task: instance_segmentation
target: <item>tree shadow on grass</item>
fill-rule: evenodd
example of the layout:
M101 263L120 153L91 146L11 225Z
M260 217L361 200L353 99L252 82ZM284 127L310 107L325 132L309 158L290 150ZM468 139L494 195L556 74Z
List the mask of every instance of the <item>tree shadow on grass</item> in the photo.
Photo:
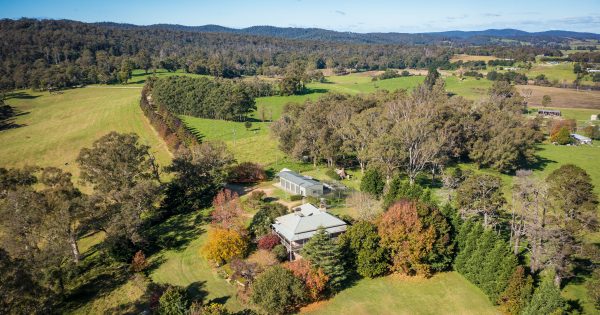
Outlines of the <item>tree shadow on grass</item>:
M223 297L214 298L209 301L209 305L211 303L224 304L232 297L230 296L221 296Z
M547 158L536 155L536 161L533 163L528 163L527 168L531 170L535 170L539 171L545 169L548 165L557 163L558 162ZM536 151L540 151L543 149L537 148Z
M21 91L17 92L7 93L5 99L34 99L40 97L40 95L32 95L28 93Z
M152 244L157 244L149 250L151 254L164 249L180 251L185 249L190 242L206 231L202 226L206 222L204 217L200 212L191 213L176 215L171 217L164 222L151 228L149 235Z
M186 287L186 293L190 300L195 301L202 302L200 303L204 304L204 301L208 295L208 291L205 289L206 285L206 281L198 281L192 283Z
M124 264L114 263L109 263L103 260L101 255L95 255L84 260L82 265L79 270L80 277L74 281L73 285L74 289L68 294L68 302L64 308L68 310L74 310L83 306L89 303L96 298L108 295L120 286L124 284L128 281L130 274L128 266Z
M27 125L23 124L19 124L15 123L16 117L24 115L29 114L29 112L24 112L9 105L3 105L2 106L0 102L0 131L22 127Z

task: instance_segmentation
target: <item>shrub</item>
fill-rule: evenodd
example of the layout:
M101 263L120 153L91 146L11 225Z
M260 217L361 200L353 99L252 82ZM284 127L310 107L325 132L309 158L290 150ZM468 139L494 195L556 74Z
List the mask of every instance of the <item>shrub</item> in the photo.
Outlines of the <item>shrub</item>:
M551 136L550 139L551 142L556 143L560 145L564 145L572 143L573 139L571 137L571 133L567 127L561 127L559 131Z
M384 72L376 77L374 77L380 80L384 80L394 78L396 78L400 76L396 70L390 69L386 69Z
M368 193L374 197L378 199L380 198L383 192L385 185L385 181L383 175L376 169L368 169L363 177L361 181L360 188L361 191Z
M594 140L600 140L600 128L599 126L591 125L590 126L586 126L583 130L583 134L590 138Z
M334 180L339 180L340 178L340 176L336 173L334 169L328 168L326 172L325 171L325 175Z
M185 290L183 288L171 286L162 295L159 300L159 314L164 315L185 315L188 309L189 302L186 296Z
M303 199L303 196L301 195L292 195L289 197L290 201L299 201Z
M243 162L233 167L230 171L229 181L235 183L254 183L263 181L267 179L266 173L263 167L258 164L250 162Z
M561 128L566 127L570 132L574 132L576 129L577 124L575 120L573 119L559 119L557 120L551 120L551 121L548 126L549 127L548 131L551 137L552 136L559 132Z
M280 266L275 266L270 268L260 275L252 285L251 301L261 307L267 314L283 314L290 313L299 307L306 300L306 290L304 285L291 271Z
M263 249L256 251L250 255L247 259L248 263L252 263L257 265L261 271L267 268L268 267L275 265L279 263L279 260L274 256L276 255L271 252L267 250L261 250Z
M238 232L233 230L217 228L209 231L208 240L206 244L202 249L203 254L207 259L219 264L229 261L234 258L241 258L245 255L248 245L247 239Z
M288 259L288 253L286 248L282 244L278 244L280 245L276 245L273 249L272 252L279 261L284 261Z
M259 249L268 250L272 250L276 245L280 244L280 240L278 236L274 234L269 234L262 236L258 241L258 247Z
M148 263L146 259L145 256L141 250L139 250L134 256L132 260L131 267L132 271L136 272L141 272L148 267Z
M227 315L231 314L223 304L215 303L213 302L209 304L201 307L199 312L198 315L202 314L203 315ZM194 314L189 314L192 315Z

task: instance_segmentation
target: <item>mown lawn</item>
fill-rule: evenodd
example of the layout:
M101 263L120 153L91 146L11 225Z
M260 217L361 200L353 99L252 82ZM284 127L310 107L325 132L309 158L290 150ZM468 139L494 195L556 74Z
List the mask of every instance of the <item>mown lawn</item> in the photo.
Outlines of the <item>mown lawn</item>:
M202 212L174 216L159 226L155 232L160 233L160 241L169 245L173 249L166 250L154 255L150 259L150 263L157 266L150 274L150 278L157 283L177 285L186 288L191 295L206 302L213 300L223 303L231 310L236 311L244 309L236 297L236 287L227 283L224 279L218 276L216 270L201 254L201 249L206 241L209 227L204 221L202 216L206 214Z
M10 94L6 102L22 114L16 117L15 123L23 126L17 128L0 131L0 167L21 167L27 165L54 166L62 168L74 174L76 180L79 173L75 160L81 148L90 146L97 139L111 131L126 132L133 132L139 135L141 143L149 145L160 165L167 165L170 161L171 157L165 145L145 118L138 104L141 89L136 87L104 86L89 86L89 87L65 90L60 94L50 94L46 92L20 91Z
M391 276L374 279L363 279L350 288L342 291L330 300L306 307L300 313L305 314L318 314L322 315L333 314L392 314L500 314L480 290L457 273L453 272L437 274L430 279L412 278L403 278L396 276Z

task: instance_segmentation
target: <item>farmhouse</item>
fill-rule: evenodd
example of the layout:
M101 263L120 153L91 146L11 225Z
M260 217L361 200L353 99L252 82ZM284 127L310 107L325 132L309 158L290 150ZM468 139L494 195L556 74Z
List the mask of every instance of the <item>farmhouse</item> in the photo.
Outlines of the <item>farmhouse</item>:
M590 138L577 134L573 134L575 133L571 134L571 137L575 140L577 144L592 144L592 140Z
M292 194L305 196L309 196L318 197L323 195L323 184L309 177L301 175L288 169L284 168L278 174L279 180L279 184L280 188Z
M557 117L561 116L561 112L558 110L552 110L542 109L538 109L538 115L546 116Z
M292 213L283 216L277 217L271 226L274 233L279 236L281 242L286 248L289 254L289 259L292 260L300 257L299 253L304 245L316 232L319 228L323 228L333 239L346 231L347 225L344 221L326 212L325 207L318 208L308 202L294 209Z

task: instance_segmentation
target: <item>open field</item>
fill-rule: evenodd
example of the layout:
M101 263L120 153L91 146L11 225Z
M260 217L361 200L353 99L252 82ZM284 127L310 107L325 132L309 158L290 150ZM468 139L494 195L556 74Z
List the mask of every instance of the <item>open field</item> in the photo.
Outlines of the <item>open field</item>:
M150 146L160 165L168 164L171 158L166 146L146 120L138 104L140 89L134 87L91 86L83 88L66 90L59 94L50 94L46 92L18 91L9 96L6 103L23 113L17 117L15 123L22 125L22 127L0 131L0 165L6 167L21 167L25 165L56 166L71 172L77 179L78 169L75 160L81 148L89 146L98 138L114 130L120 132L134 132L138 134L141 142Z
M464 61L462 62L471 61L486 61L499 59L498 57L492 56L481 56L462 54L455 54L450 60L451 62Z
M549 64L545 62L534 64L530 70L525 72L529 79L535 79L535 77L543 73L551 83L554 79L560 83L564 81L570 84L576 79L577 75L573 71L574 64L570 62L565 62L557 64Z
M529 101L530 104L534 106L541 106L541 100L544 95L550 95L552 102L550 107L577 108L600 109L600 91L579 90L550 87L527 85L518 85L517 88L521 93L525 90L532 90L532 96Z
M356 73L351 75L326 77L327 82L323 83L316 82L308 84L307 87L311 89L320 90L324 92L334 92L354 94L363 93L371 93L380 90L387 90L391 91L399 89L412 89L424 80L424 76L416 76L402 77L383 80L373 81L371 77Z
M404 278L393 276L374 279L362 279L352 287L337 294L333 299L305 307L300 313L305 314L438 314L499 314L486 297L480 290L457 273L451 272L436 275L429 279L411 278Z
M493 82L486 79L480 79L466 78L462 80L457 77L451 76L445 79L446 86L446 90L451 93L468 98L466 99L476 100L487 94L488 89L493 85Z

